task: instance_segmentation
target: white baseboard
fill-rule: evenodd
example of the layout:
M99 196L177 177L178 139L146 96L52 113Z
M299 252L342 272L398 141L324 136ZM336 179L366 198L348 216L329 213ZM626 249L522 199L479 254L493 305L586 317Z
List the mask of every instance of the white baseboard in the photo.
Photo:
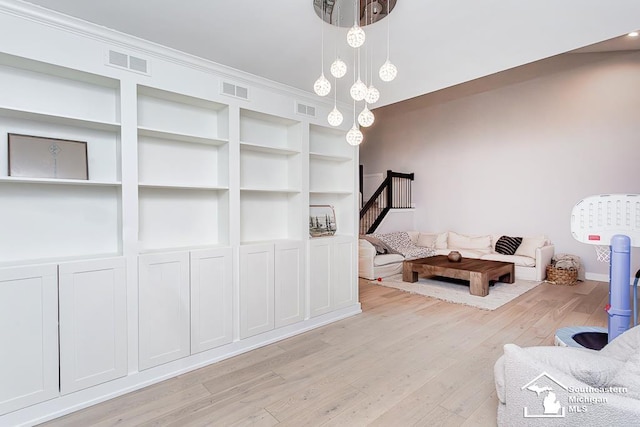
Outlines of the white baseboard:
M603 274L586 272L585 275L585 279L590 280L606 282L608 283L609 281L609 275L607 274Z

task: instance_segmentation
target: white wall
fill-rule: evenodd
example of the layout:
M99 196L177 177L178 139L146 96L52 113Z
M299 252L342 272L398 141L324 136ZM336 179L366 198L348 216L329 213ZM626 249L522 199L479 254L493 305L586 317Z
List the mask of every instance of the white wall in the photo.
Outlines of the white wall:
M640 52L566 55L516 69L407 102L376 110L376 123L366 134L360 149L360 157L365 173L371 174L389 169L416 173L413 187L417 229L435 231L452 230L476 234L501 233L520 236L547 234L556 245L556 253L571 253L582 257L588 278L605 279L608 274L608 265L597 262L594 249L573 239L570 232L570 212L575 203L589 195L609 193L640 193ZM640 248L633 250L632 275L640 268Z

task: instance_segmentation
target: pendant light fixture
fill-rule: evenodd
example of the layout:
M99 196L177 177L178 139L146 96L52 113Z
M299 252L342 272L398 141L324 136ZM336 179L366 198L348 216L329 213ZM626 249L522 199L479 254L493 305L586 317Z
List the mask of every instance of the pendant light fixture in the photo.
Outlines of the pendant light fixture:
M336 78L341 78L345 76L347 72L347 67L346 63L342 60L338 54L337 43L337 37L334 41L335 49L335 54L336 58L331 65L330 70L332 75ZM338 6L337 15L337 19L339 23L340 20L340 9Z
M358 8L359 1L357 0L354 3L354 24L349 30L347 34L347 44L353 48L359 48L365 43L366 37L364 30L360 27L359 22L359 6Z
M352 99L356 101L360 101L364 99L367 93L367 87L362 81L360 77L360 51L358 48L357 55L357 66L358 72L357 79L351 87L350 92Z
M329 114L327 119L329 124L332 126L340 126L343 121L343 116L341 112L337 108L337 81L338 80L334 79L334 88L335 86L334 95L334 108Z
M390 43L389 44L390 34L389 0L387 0L387 55L386 60L380 68L379 71L379 76L381 80L385 82L389 82L395 79L397 75L397 69L395 65L389 61L389 57Z
M336 40L344 40L344 32L338 32L334 27L348 28L346 40L348 45L354 48L353 53L353 73L349 73L353 78L351 85L345 85L349 90L353 105L353 124L346 135L347 142L351 145L357 146L363 142L364 137L361 131L361 127L369 127L375 122L375 116L370 106L380 100L380 93L374 81L374 69L373 60L374 46L365 46L366 36L363 28L385 18L389 20L388 15L396 6L397 0L312 0L317 15L324 21L330 24L334 32L335 54L334 59L330 66L330 74L333 78L333 83L324 76L324 22L321 34L322 51L321 62L321 74L314 84L314 91L320 96L326 96L334 89L334 102L333 109L327 114L327 121L332 126L341 126L345 118L337 105L337 80L347 75L348 69L347 63L340 57ZM398 68L389 60L390 46L390 26L387 20L387 34L386 59L378 71L378 76L382 82L390 82L397 76ZM353 6L354 13L353 25L351 25L351 16L345 16L345 23L340 19L341 11L349 10ZM364 101L363 106L359 113L355 110L359 101ZM366 50L363 54L365 62L361 62L361 50L364 45ZM363 9L365 18L360 15ZM383 26L380 30L385 31Z
M322 20L321 25L321 74L319 78L315 81L314 86L314 90L316 94L323 97L329 94L331 90L331 84L326 78L324 74L324 20ZM324 1L323 3L322 13L324 18Z
M361 144L364 138L362 133L359 129L356 122L355 113L355 101L353 101L353 110L354 114L353 121L353 125L351 129L347 132L346 136L346 140L350 145L355 146Z

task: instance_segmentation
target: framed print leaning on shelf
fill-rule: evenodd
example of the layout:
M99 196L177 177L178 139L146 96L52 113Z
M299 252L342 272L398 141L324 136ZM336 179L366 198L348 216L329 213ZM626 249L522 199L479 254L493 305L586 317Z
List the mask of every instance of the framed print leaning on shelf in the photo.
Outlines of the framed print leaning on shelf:
M20 177L70 179L88 180L87 142L15 134L9 133L8 138L8 154L9 176Z
M336 224L335 212L333 206L329 205L310 205L309 224L309 232L311 237L318 237L334 235L337 229Z

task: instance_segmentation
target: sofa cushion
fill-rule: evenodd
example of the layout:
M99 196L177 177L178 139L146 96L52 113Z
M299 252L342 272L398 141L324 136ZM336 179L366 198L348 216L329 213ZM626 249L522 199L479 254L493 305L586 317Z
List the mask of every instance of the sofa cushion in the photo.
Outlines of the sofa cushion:
M381 266L396 263L402 262L404 261L404 257L402 255L398 254L382 254L374 257L374 266Z
M437 234L437 236L435 244L435 249L445 249L447 248L448 236L449 232L445 232Z
M524 237L521 244L516 251L514 255L527 256L535 259L535 253L537 248L541 248L547 243L547 239L543 236L536 237Z
M506 255L514 255L517 249L522 242L522 237L501 236L498 240L495 245L495 252Z
M506 255L495 253L483 254L480 259L514 263L514 264L518 266L529 267L535 267L535 259L527 256L511 255Z
M491 238L489 235L481 236L469 236L453 232L449 232L448 237L448 248L453 249L471 249L473 250L482 249L491 250Z
M438 234L419 233L417 240L416 245L422 247L435 248L436 244L436 241L438 237Z

